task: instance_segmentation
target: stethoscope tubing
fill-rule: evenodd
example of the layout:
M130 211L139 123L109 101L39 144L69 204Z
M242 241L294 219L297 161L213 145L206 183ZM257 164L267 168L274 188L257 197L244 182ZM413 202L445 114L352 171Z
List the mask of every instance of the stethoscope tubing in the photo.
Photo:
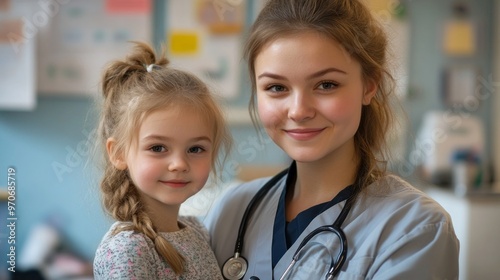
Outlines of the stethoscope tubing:
M339 260L335 266L333 259L332 260L331 268L333 268L329 270L338 271L337 267L341 267L345 260L347 253L348 246L346 237L344 231L339 228L332 226L322 226L317 228L306 236L298 247L293 257L293 260L297 261L299 257L300 252L311 239L318 234L328 231L334 233L339 238L340 242L340 247L341 249L336 259Z
M257 207L258 202L260 202L272 187L283 177L288 173L288 168L276 175L270 180L257 192L249 203L247 207L241 220L238 232L237 239L235 246L235 254L241 255L243 247L244 238L247 226L248 226L248 221L255 207Z
M249 220L255 207L259 204L272 187L288 173L288 168L276 175L265 184L254 196L248 204L242 217L239 228L234 252L234 257L232 257L225 262L223 266L223 274L226 279L242 279L246 273L247 263L246 259L241 256L243 248L244 239ZM341 249L337 257L337 264L333 259L328 273L325 278L330 280L338 274L346 259L347 251L347 239L341 227L349 212L354 202L355 196L351 195L347 200L338 217L332 225L327 225L317 228L308 234L301 242L293 256L291 264L289 265L280 279L282 279L289 271L295 262L297 261L301 251L310 239L322 232L329 231L337 235L341 243ZM236 262L245 267L244 273L240 274L242 277L226 277L227 263Z
M234 256L228 259L223 265L222 269L222 273L225 279L230 280L235 280L242 279L246 272L248 265L248 263L245 258L241 256L243 248L245 233L248 225L248 221L254 209L261 200L262 200L272 187L288 173L288 167L275 176L266 183L254 196L248 204L242 217L238 231L238 233L234 251ZM237 267L237 271L241 269L241 271L237 272L232 271L232 267Z
M292 261L285 271L279 280L283 280L292 267L299 259L300 253L308 242L316 235L326 231L334 233L339 238L340 242L340 247L341 249L336 259L337 260L336 264L333 258L332 259L329 270L325 278L326 279L331 279L338 274L346 259L347 252L348 248L348 244L346 236L341 227L352 205L354 197L352 195L346 202L339 215L335 221L332 225L327 225L319 227L314 230L304 237L304 238L297 248L292 258Z

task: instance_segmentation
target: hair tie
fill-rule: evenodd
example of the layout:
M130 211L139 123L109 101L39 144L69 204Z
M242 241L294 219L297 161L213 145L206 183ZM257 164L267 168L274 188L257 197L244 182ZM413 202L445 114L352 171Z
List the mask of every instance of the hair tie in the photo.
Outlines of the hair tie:
M160 234L156 234L155 239L154 237L153 242L157 242L156 241L160 236L161 238Z
M146 68L147 72L150 72L148 73L152 72L152 71L155 67L157 65L153 64L149 64Z

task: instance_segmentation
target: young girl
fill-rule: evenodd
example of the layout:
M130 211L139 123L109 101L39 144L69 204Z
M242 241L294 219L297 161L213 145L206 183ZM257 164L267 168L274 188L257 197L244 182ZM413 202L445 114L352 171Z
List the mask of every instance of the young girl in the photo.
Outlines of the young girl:
M210 248L206 231L195 219L179 219L178 214L181 203L202 189L215 163L219 163L219 150L227 155L232 141L220 109L205 84L191 74L168 67L168 60L162 56L157 60L151 46L137 42L134 50L126 60L113 62L105 71L102 81L104 100L99 127L100 139L106 150L104 175L101 184L103 203L106 210L117 222L113 224L97 249L94 264L95 279L222 279L216 260Z
M385 170L385 138L391 126L392 116L390 98L392 94L391 77L387 70L386 51L387 40L383 30L360 0L269 0L253 25L245 49L253 91L250 107L272 140L292 158L293 162L289 168L272 179L258 179L233 189L214 207L205 220L212 238L212 245L226 279L381 279L458 279L458 246L450 216L442 207L426 195L398 177L390 174ZM234 228L241 224L240 230Z

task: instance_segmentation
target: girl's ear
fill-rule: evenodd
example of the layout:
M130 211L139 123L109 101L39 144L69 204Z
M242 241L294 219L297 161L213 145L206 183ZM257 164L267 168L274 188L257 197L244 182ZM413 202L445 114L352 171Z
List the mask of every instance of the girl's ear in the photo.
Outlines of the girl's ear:
M116 148L116 140L113 138L108 138L106 142L106 148L108 156L110 161L113 165L116 168L120 170L124 170L127 168L127 164L124 158L122 153L117 153Z
M372 80L368 80L364 89L362 104L365 105L369 105L371 102L371 100L375 95L377 91L378 87L376 82Z

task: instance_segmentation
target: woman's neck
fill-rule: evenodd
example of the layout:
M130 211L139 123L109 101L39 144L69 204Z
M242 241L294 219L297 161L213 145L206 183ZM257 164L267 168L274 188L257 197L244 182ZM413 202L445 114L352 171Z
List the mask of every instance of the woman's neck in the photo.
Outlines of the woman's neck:
M351 153L349 149L341 155L337 154L333 154L319 161L313 162L297 162L297 178L294 187L287 191L286 216L288 221L292 220L301 212L311 207L331 200L341 191L346 187L354 183L359 162L355 154L353 147Z

